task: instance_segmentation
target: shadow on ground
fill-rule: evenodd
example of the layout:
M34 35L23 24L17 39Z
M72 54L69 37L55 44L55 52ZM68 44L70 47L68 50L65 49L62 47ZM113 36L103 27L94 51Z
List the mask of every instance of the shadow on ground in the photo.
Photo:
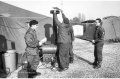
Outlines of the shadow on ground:
M88 64L92 65L92 62L89 61L75 54L74 55L75 57L83 61L88 63Z

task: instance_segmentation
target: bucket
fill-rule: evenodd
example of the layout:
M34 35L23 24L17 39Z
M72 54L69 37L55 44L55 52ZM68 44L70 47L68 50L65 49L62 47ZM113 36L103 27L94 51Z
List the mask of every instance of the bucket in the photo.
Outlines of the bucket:
M16 50L7 50L7 51L4 55L4 61L5 67L5 71L8 73L15 71L17 66L16 63Z

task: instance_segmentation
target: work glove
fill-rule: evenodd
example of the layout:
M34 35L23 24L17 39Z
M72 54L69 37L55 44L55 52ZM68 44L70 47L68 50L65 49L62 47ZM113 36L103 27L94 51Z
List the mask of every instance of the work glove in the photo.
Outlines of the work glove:
M40 46L44 45L43 44L40 40L39 45Z
M42 46L46 41L47 43L47 39L45 38L44 38L39 42L39 46Z

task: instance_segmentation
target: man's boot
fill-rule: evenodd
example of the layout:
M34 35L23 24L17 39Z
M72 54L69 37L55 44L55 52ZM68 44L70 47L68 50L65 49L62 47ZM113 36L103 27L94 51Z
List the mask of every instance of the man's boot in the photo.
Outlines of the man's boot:
M75 58L71 57L69 59L69 63L73 63L74 59Z
M33 78L38 75L41 75L41 73L36 71L35 69L32 69L30 64L28 62L27 72L28 70L28 78Z
M93 66L97 66L97 62L96 59L93 63Z
M36 72L36 70L32 69L28 69L29 76L27 77L29 78L35 78L33 77L38 76L42 74L40 72Z
M96 66L94 66L94 69L97 69L101 67L102 62L100 61L98 61Z

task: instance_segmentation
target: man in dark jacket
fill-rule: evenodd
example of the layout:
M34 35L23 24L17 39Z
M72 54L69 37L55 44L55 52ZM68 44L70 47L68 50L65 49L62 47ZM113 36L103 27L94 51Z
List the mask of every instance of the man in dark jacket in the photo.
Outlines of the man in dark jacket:
M27 46L25 50L26 51L26 55L27 59L29 65L28 66L29 70L28 73L29 71L32 76L33 74L36 75L40 75L40 73L36 72L37 67L39 63L39 53L38 55L39 51L38 48L39 44L39 40L37 38L36 31L35 30L38 26L37 27L38 21L34 20L32 20L29 22L29 26L30 26L24 37L25 38L26 46Z
M104 43L104 39L105 31L103 27L102 29L102 24L101 19L97 18L99 19L96 19L96 25L95 38L93 39L96 39L92 41L94 44L94 54L95 60L93 64L93 67L96 69L100 68L102 63L102 52Z
M58 63L59 71L63 71L68 69L69 67L69 51L71 44L70 46L71 41L70 39L69 28L70 26L68 18L66 18L63 12L62 13L62 9L61 11L63 19L63 23L62 23L58 20L56 12L54 15L56 25L57 23L58 29L58 38L57 42L58 46L58 56L57 54L58 58L57 56L58 60Z

